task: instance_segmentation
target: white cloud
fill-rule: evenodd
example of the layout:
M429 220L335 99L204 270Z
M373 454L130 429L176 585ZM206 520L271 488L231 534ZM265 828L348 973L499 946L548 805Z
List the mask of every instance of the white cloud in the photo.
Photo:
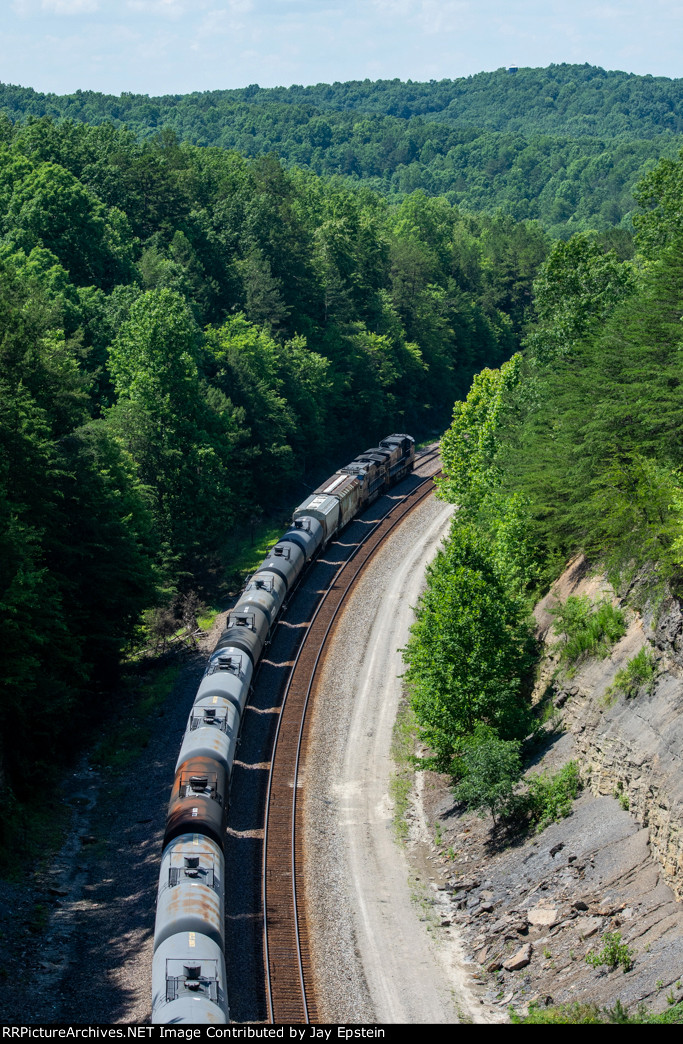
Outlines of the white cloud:
M372 0L372 4L381 16L387 17L390 23L407 22L416 23L426 35L456 32L463 28L463 24L472 9L472 4L467 0Z
M194 32L192 42L190 46L191 50L198 52L202 50L208 42L219 36L234 35L244 32L248 27L248 21L243 17L251 11L253 5L252 0L230 0L226 7L212 9L205 14Z
M610 5L602 5L595 8L593 14L595 19L610 20L616 22L624 18L624 13L619 9Z
M96 12L99 8L99 0L42 0L41 5L43 11L59 15L76 15L85 13Z
M222 36L231 32L234 28L234 23L230 16L229 12L216 10L207 13L193 35L193 41L190 45L191 49L198 52L204 45L206 40L210 40L218 36Z
M458 0L423 0L419 16L419 20L424 32L431 34L441 34L455 32L464 29L468 21L467 17L471 7L470 3Z
M388 14L393 17L397 17L406 18L416 13L416 10L419 5L419 0L388 0L372 0L372 5L380 11Z
M254 5L252 0L126 0L126 7L129 11L144 15L158 16L174 21L187 17L193 20L206 18L205 11L219 23L223 19L251 11Z
M181 18L188 10L192 9L193 5L186 2L186 0L126 0L126 6L129 10L140 13L147 14L159 15L173 20Z

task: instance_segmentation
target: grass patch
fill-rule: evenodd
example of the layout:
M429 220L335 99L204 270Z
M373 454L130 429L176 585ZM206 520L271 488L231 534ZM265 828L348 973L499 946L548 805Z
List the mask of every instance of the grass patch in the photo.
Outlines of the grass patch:
M626 623L623 611L605 600L595 604L587 597L570 596L567 600L553 609L552 613L555 618L554 629L557 635L561 637L557 647L560 652L560 662L571 668L588 656L606 657L615 643L626 633Z
M230 539L223 547L221 556L226 563L226 581L231 588L240 589L246 576L253 572L261 563L269 550L278 540L290 522L282 521L275 523L271 520L254 525L250 533Z
M625 811L629 811L630 807L630 802L628 796L623 791L623 785L620 781L617 785L617 789L613 792L613 796L617 799L621 807Z
M556 774L539 773L528 780L528 792L524 799L531 822L536 824L537 831L540 832L553 822L560 821L572 812L572 803L582 788L577 764L571 760Z
M438 925L440 919L435 909L435 900L432 893L428 889L424 882L419 878L412 876L408 879L410 890L411 900L420 911L418 915L421 921L425 922L426 928L428 932L433 932Z
M180 664L170 664L157 670L153 670L140 686L139 696L125 722L111 730L94 749L92 759L94 765L119 770L125 767L145 749L149 742L152 732L151 716L163 702L174 685L181 669Z
M654 656L647 646L643 646L636 656L631 659L624 668L617 673L614 681L605 694L605 698L612 697L621 692L628 698L635 696L641 687L647 687L648 694L651 694L654 684L656 669Z
M510 1020L514 1024L683 1024L683 1002L678 1003L661 1013L650 1013L644 1004L639 1004L633 1014L618 999L613 1008L600 1008L596 1005L577 1002L565 1005L542 1007L531 1004L527 1016L520 1016L511 1009Z
M619 932L605 934L602 939L603 949L597 953L592 951L586 954L585 961L593 967L607 966L611 971L621 966L626 974L633 967L634 952L631 947L621 941L621 936Z
M225 590L234 593L241 589L246 579L261 565L269 550L276 544L290 524L289 520L296 504L292 504L291 511L283 513L282 519L276 523L270 520L254 524L246 534L243 527L239 531L240 535L228 538L221 551L221 558L225 565ZM197 615L197 624L202 631L209 631L218 615L226 606L212 606Z
M650 1015L641 1021L653 1024L683 1024L683 1002L678 1002L671 1006L663 1012L654 1015ZM630 1021L637 1021L636 1018Z
M198 628L206 632L210 631L216 618L219 614L221 610L217 608L213 609L209 609L204 613L198 614L197 619Z
M417 726L413 711L408 700L403 699L399 708L393 730L391 752L396 768L390 779L389 788L391 797L394 803L393 826L395 837L401 843L406 843L409 831L406 815L410 804L410 794L413 786L415 773L413 758L417 736Z

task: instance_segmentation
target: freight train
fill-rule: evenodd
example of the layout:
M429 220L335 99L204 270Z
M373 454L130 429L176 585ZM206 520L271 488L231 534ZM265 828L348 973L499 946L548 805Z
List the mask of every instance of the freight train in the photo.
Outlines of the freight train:
M414 438L405 434L393 434L330 477L294 511L291 524L247 582L210 657L190 714L176 766L164 837L157 900L152 977L152 1024L225 1024L229 1019L224 950L225 882L224 846L231 775L241 722L257 664L285 600L308 563L356 515L413 470L415 458Z

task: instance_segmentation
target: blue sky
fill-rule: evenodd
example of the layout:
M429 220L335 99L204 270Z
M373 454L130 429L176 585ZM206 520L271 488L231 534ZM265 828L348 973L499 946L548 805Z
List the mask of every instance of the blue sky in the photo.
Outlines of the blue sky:
M124 91L154 95L243 86L252 83L268 86L370 78L432 79L451 78L509 65L544 66L554 62L585 62L630 72L677 77L683 75L683 4L667 0L491 0L0 0L0 81L64 94L79 88L118 94Z

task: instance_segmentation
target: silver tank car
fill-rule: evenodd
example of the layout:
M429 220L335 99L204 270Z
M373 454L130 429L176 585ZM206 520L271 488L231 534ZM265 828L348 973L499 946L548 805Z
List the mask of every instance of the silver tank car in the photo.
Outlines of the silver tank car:
M268 553L255 575L263 571L271 571L281 576L286 583L288 592L291 591L305 563L305 555L300 546L282 538Z
M220 698L230 700L242 711L246 704L253 674L253 665L250 657L241 649L229 645L213 652L210 658L195 699L195 704L216 697L216 706Z
M263 610L254 605L249 605L242 612L239 602L229 614L227 619L226 628L221 635L214 651L230 648L236 648L245 652L249 655L255 667L260 657L270 629L268 619Z
M172 936L159 945L154 955L152 969L152 1024L171 1024L175 1023L203 1025L210 1024L225 1025L229 1018L224 955L222 950L213 939L195 931L184 931Z
M250 578L239 598L237 607L241 612L253 605L261 609L266 614L270 627L274 623L285 599L287 592L287 584L280 574L261 568Z
M311 560L323 543L324 537L324 529L322 523L313 517L304 515L295 518L290 527L283 535L281 539L297 544L304 551L306 562Z
M159 880L154 941L155 950L171 936L192 931L206 936L224 949L224 922L225 914L224 885L225 875L223 854L216 843L200 834L182 834L170 842L163 852Z
M176 766L176 773L182 763L192 757L202 757L213 758L222 764L229 776L232 770L240 725L240 711L232 702L215 699L215 703L211 700L194 705L190 714Z

